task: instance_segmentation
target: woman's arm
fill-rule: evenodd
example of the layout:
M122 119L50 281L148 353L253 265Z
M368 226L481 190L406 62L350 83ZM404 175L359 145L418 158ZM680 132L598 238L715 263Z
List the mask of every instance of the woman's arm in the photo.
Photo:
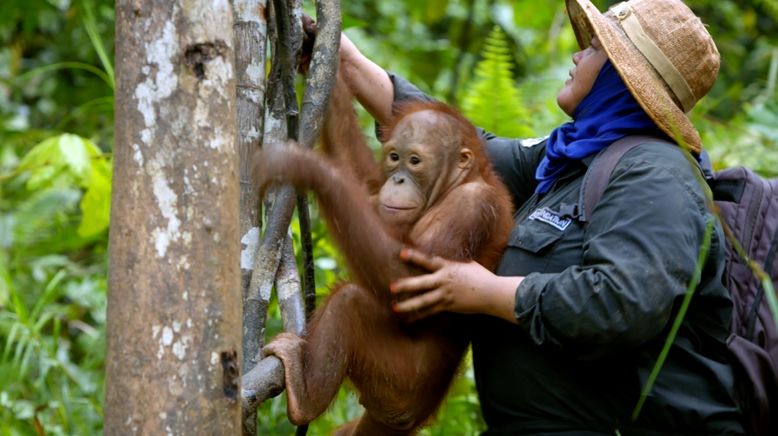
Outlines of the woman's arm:
M385 70L362 54L346 35L341 33L340 52L340 71L351 92L360 103L379 124L387 124L391 118L394 95L394 86Z
M474 261L465 263L447 260L439 257L430 257L416 250L406 248L401 251L401 259L430 271L429 274L404 278L396 281L390 287L391 292L401 299L393 305L394 311L412 321L443 311L485 314L501 318L515 324L517 323L514 309L517 289L524 277L504 277L496 275Z
M376 121L378 125L387 125L392 116L392 107L396 97L400 101L408 98L434 100L404 78L397 76L392 77L381 67L366 57L346 35L342 33L340 47L340 71L352 94ZM519 206L531 196L537 183L534 177L534 169L545 154L545 140L533 140L525 141L516 139L499 137L485 131L481 131L489 158L498 173L513 195L515 204Z

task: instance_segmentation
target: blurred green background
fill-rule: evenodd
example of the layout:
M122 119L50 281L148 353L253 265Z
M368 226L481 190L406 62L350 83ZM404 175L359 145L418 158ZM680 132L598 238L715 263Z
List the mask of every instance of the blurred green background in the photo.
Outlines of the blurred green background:
M55 434L98 434L102 431L107 257L113 123L113 47L114 21L113 2L101 0L2 0L0 10L0 435ZM570 69L575 43L561 2L490 0L397 0L389 2L350 0L342 4L345 30L366 55L389 70L404 75L428 93L459 106L477 124L502 135L541 136L567 119L555 104L555 96ZM690 0L686 3L701 17L716 40L722 56L721 74L712 92L693 110L692 117L716 166L750 165L766 176L778 176L778 0ZM483 428L469 366L465 368L437 419L423 434L474 434ZM339 258L314 210L314 235L319 297L325 295L328 284L345 277ZM361 413L355 395L345 388L327 414L312 425L309 434L321 434ZM294 428L286 421L284 396L265 403L259 410L259 434L291 434ZM272 309L270 330L280 329L277 309ZM370 119L362 112L365 132L371 132ZM610 2L594 2L605 8Z

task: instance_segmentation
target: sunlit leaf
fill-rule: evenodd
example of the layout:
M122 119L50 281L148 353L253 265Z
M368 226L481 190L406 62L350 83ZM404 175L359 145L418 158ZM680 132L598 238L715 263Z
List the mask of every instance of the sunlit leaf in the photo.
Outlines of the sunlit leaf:
M71 134L64 134L44 140L34 147L22 160L19 166L19 170L31 172L26 187L31 190L41 190L54 186L64 187L74 185L86 189L80 202L82 219L77 232L83 237L90 237L101 233L108 227L109 221L111 182L111 168L108 162L103 158L101 150L90 140Z
M56 184L71 184L73 179L65 178L68 174L62 171L65 165L59 143L61 138L57 136L45 140L33 147L22 159L18 167L18 171L28 171L30 176L27 182L27 188L32 191L38 190Z
M78 234L84 237L90 237L99 234L108 228L110 217L111 187L110 172L104 168L99 166L93 166L87 190L83 196L80 205L82 213L82 220L78 229Z
M70 134L64 134L57 137L60 156L59 158L67 168L75 177L80 182L84 181L88 176L91 164L91 157L95 155L95 146L89 141L85 140L78 136Z

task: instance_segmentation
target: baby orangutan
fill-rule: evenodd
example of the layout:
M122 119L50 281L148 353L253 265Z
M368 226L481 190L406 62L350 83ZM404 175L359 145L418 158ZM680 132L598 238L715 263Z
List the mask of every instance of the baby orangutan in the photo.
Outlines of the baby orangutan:
M409 324L392 312L389 284L396 279L421 272L401 261L399 253L404 244L443 258L464 261L475 260L491 270L495 267L513 224L511 198L490 166L475 128L452 108L439 102L410 102L397 107L396 116L384 132L385 142L379 167L359 129L347 87L339 78L333 95L323 133L323 148L328 157L297 147L267 147L256 155L253 172L261 190L274 183L288 183L314 192L329 229L347 261L353 282L339 285L316 311L303 338L284 332L264 348L265 353L278 356L284 363L289 419L296 425L308 423L324 412L347 376L356 388L366 412L360 419L341 428L338 434L413 434L439 407L456 372L468 344L462 315L442 313Z

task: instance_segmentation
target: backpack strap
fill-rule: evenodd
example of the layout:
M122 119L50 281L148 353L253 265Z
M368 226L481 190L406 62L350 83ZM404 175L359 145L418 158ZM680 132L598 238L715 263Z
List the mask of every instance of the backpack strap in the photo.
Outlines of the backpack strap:
M612 173L619 161L627 152L641 144L652 142L673 144L668 141L650 136L639 136L627 136L616 141L599 152L591 162L584 176L578 204L580 208L578 218L586 226L594 208L600 200L607 186Z

